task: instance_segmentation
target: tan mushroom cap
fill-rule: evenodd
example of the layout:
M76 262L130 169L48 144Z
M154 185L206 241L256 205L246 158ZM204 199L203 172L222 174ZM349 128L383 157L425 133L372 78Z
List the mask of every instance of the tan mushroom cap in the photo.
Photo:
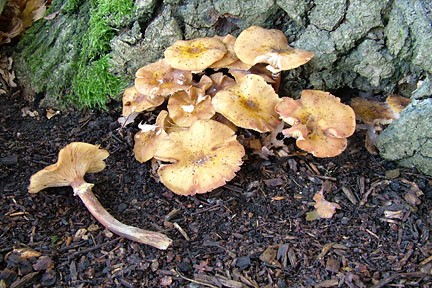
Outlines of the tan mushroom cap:
M215 69L226 68L231 64L239 60L234 50L234 44L236 40L236 37L230 34L227 34L227 35L223 37L217 36L214 37L220 40L225 44L227 51L223 57L212 64L208 67Z
M134 150L134 155L137 161L143 163L151 159L154 155L159 144L167 135L165 131L165 122L168 115L168 111L162 110L157 117L155 125L149 125L147 124L143 125L139 125L140 131L135 134L134 138L135 142L133 152Z
M386 102L393 111L395 113L399 114L404 109L411 103L411 99L394 94L391 94L386 98Z
M139 93L134 86L125 89L122 100L123 104L122 115L126 117L130 115L135 112L140 112L156 107L160 105L164 102L165 98L161 96L156 96L151 98L146 95Z
M209 119L213 117L215 113L215 111L212 105L210 96L206 95L204 91L200 89L192 86L189 90L185 91L179 91L174 94L169 98L167 107L171 119L178 125L182 127L188 127L194 122L199 119Z
M160 144L155 154L155 158L161 161L166 161L171 163L161 165L158 171L161 182L174 193L182 195L193 195L199 193L205 193L223 185L228 181L235 177L235 174L240 168L245 151L242 145L236 140L236 136L233 130L223 124L213 120L197 120L187 130L170 133Z
M273 72L279 72L282 70L287 70L296 68L308 62L312 58L314 54L308 51L293 48L289 46L286 37L282 31L274 29L267 29L257 26L252 26L241 32L236 41L234 46L234 50L238 58L243 62L247 64L254 65L258 63L265 63L269 64L266 68Z
M274 109L275 105L279 103L280 99L271 86L260 76L251 74L240 79L236 85L230 87L226 90L219 91L212 99L212 103L215 110L239 127L250 129L260 132L267 132L276 128L281 122L278 115Z
M166 49L164 53L165 59L173 68L190 71L202 71L209 67L209 66L223 57L227 51L225 44L220 39L206 37L204 38L198 38L190 40L178 40L171 46Z
M365 99L366 98L357 97L352 99L350 105L354 111L357 119L367 124L373 125L388 124L398 117L392 110L387 103L382 102L378 101Z
M177 91L188 89L192 81L192 73L189 71L175 69L170 66L165 59L160 59L160 60L140 68L136 73L135 86L140 93L150 97L161 96L165 97Z
M283 121L291 125L292 127L283 131L284 134L297 138L296 144L300 148L311 153L317 157L332 157L341 153L346 147L346 138L352 135L355 130L355 115L353 109L347 105L341 103L340 99L327 92L316 90L303 90L300 99L296 100L286 97L282 98L281 102L277 104L275 109Z
M57 163L49 166L31 176L30 183L28 189L30 193L36 193L48 187L54 187L69 186L72 182L82 180L86 173L94 173L102 171L106 166L104 161L109 155L108 151L99 148L99 146L81 142L74 142L69 144L60 150Z

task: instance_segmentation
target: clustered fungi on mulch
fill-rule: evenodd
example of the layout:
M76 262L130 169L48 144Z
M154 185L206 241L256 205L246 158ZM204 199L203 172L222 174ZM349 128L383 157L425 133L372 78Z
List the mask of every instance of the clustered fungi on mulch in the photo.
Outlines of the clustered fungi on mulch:
M266 160L251 155L232 182L208 194L191 197L176 196L155 180L151 165L138 163L133 156L133 135L137 130L136 126L118 131L119 104L105 113L75 112L58 115L48 120L40 108L38 117L22 116L21 110L29 105L17 94L0 97L1 116L0 121L0 282L11 287L28 286L115 287L198 287L199 283L214 287L330 287L340 285L347 287L383 287L389 285L429 287L432 283L431 272L432 264L430 236L431 218L431 179L408 169L397 169L395 165L369 154L364 147L364 132L359 132L349 138L348 149L336 157L323 160L303 155ZM33 197L26 191L30 174L54 162L59 149L73 141L98 143L111 153L104 171L88 176L88 181L96 184L94 190L104 206L118 219L128 224L165 233L174 240L173 246L165 252L117 237L103 229L68 188L50 188ZM326 197L341 207L331 220L306 221L306 213L313 210L312 196L323 187L327 187ZM149 113L136 120L148 120Z

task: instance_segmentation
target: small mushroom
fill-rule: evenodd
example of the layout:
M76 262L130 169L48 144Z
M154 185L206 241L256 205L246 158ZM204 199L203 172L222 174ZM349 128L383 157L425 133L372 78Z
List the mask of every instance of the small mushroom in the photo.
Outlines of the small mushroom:
M399 118L399 114L411 103L411 99L394 94L390 94L386 99L386 102L392 110L396 115L396 118Z
M379 152L376 148L376 141L378 136L378 132L382 130L381 125L385 125L390 124L393 120L398 119L400 113L411 101L407 98L394 95L387 96L386 102L384 102L357 97L352 99L350 105L353 109L358 120L364 123L363 125L358 125L358 129L366 129L365 144L366 149L372 154L376 154Z
M168 115L168 111L162 110L157 117L155 125L143 124L139 124L140 131L135 134L134 138L135 142L133 152L134 150L134 155L137 161L143 163L151 159L154 155L159 144L167 135L165 128L165 122Z
M167 106L170 117L176 124L182 127L188 127L194 122L199 119L208 119L212 118L215 113L215 111L212 105L210 96L205 94L203 90L192 86L189 90L185 91L181 91L177 92L171 96L168 101L168 106Z
M299 101L285 96L280 103L276 105L276 111L284 122L288 123L291 127L282 131L284 135L286 135L297 138L296 143L299 148L311 153L317 157L333 157L339 154L346 148L347 142L346 138L352 135L355 130L355 115L353 110L347 105L340 103L340 99L327 92L316 90L303 90Z
M159 145L155 155L155 159L170 163L161 165L158 171L161 182L174 193L182 195L193 195L199 193L205 193L223 185L228 181L235 177L235 174L240 168L245 151L242 145L237 141L234 131L227 126L214 120L196 120L187 130L171 132Z
M105 210L100 203L91 190L94 184L85 182L84 177L85 173L94 173L102 171L106 165L104 161L110 154L105 150L101 149L96 145L79 142L73 142L60 150L57 163L49 166L31 176L29 188L28 189L29 193L36 193L46 188L50 187L71 186L75 195L79 196L84 204L93 216L104 226L109 230L116 234L131 240L150 245L159 249L165 250L173 241L163 234L141 229L121 223Z
M308 62L312 58L314 54L311 52L290 47L286 37L282 31L274 29L267 29L257 26L252 26L241 32L234 45L234 50L238 58L243 62L247 64L254 65L258 63L265 63L269 64L266 68L275 73L279 72L282 70L288 70L296 68Z
M250 129L260 132L267 132L276 128L281 122L277 114L274 110L275 105L279 103L280 99L273 89L261 76L251 74L240 78L237 84L229 87L228 89L219 91L213 98L212 102L214 109L236 125L243 128Z
M161 96L156 96L151 98L146 95L142 94L137 91L135 86L131 86L133 87L126 88L123 95L122 102L123 102L122 115L127 118L129 115L147 110L156 107L160 105L164 102L165 98Z
M214 37L220 40L225 44L227 51L223 57L210 65L209 67L218 70L216 69L226 68L231 64L239 60L235 53L234 48L234 44L237 38L230 34L227 34L227 35L223 37L217 36Z
M189 71L202 71L209 67L209 66L223 57L227 51L225 44L220 39L206 37L204 38L198 38L190 40L178 40L171 46L166 49L164 53L165 59L173 68Z
M192 73L189 71L185 71L172 68L165 59L160 59L160 60L140 68L136 73L135 86L138 91L142 94L147 95L152 98L158 96L166 97L178 91L188 89L192 81Z

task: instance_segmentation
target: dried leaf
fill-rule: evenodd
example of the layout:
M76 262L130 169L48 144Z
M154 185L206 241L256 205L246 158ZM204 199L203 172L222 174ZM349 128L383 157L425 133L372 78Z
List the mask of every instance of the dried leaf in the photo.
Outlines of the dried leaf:
M49 120L50 119L55 116L60 114L60 111L57 110L57 111L51 108L47 108L46 111L46 116Z
M336 213L336 209L340 209L340 206L336 203L325 200L324 195L323 196L324 191L329 191L329 184L325 182L324 182L322 187L321 190L314 195L313 200L316 202L314 206L316 208L313 211L306 213L306 220L309 221L317 220L323 218L329 219L330 218Z

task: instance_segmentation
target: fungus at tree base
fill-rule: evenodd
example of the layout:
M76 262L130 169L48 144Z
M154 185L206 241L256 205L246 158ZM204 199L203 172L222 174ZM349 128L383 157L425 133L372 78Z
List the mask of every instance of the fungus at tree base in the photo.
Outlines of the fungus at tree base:
M355 114L350 106L340 103L340 99L327 92L316 90L303 90L299 101L285 96L280 103L276 105L275 111L280 115L282 120L293 127L283 130L283 134L297 138L296 144L300 148L311 153L317 157L333 157L339 154L346 148L347 142L346 138L352 135L355 130Z
M239 80L237 84L229 87L228 89L219 91L213 98L212 102L214 109L236 125L243 128L250 129L260 132L267 132L276 128L281 122L277 114L274 110L275 105L281 100L271 86L265 82L261 76L251 74L245 76Z
M227 126L214 120L197 120L186 130L171 132L159 145L154 157L155 159L170 163L161 165L158 171L161 181L165 186L176 194L185 195L192 195L207 192L224 185L228 181L235 177L235 173L239 170L242 163L242 158L245 153L244 147L237 141L234 131Z

